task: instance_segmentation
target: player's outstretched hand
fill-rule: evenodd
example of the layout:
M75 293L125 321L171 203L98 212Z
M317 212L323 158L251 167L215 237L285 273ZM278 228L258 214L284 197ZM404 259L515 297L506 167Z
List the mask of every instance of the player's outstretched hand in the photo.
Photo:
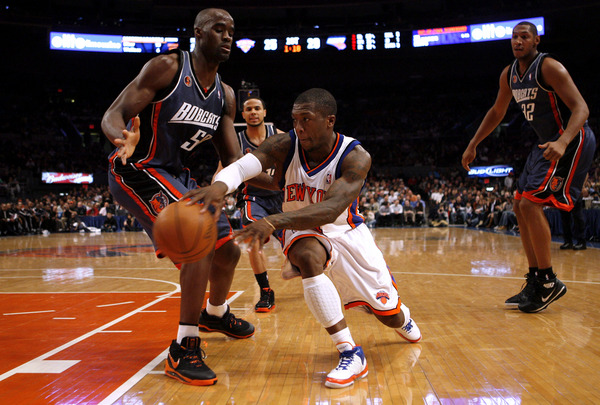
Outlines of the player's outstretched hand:
M238 243L249 243L249 250L257 251L261 251L264 244L268 239L274 230L272 225L264 219L251 223L244 228L234 232L233 236L237 244Z
M122 131L123 137L122 139L115 139L114 142L118 148L117 157L121 159L122 164L125 165L128 158L131 157L139 141L140 137L140 132L139 128L140 124L140 120L139 116L135 116L133 123L132 131L125 129Z
M224 200L227 190L227 186L221 182L216 182L207 187L193 189L184 194L181 198L182 200L189 199L188 203L186 204L191 205L199 202L203 203L203 207L201 211L210 210L215 216L215 220L218 220L224 205Z

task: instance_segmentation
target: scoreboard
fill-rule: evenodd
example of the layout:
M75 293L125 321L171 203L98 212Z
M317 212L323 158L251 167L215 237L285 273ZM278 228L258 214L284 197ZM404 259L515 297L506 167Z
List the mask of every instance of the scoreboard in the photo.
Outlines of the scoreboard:
M505 21L448 27L422 29L413 31L413 47L424 47L429 46L481 42L512 38L512 30L520 21L528 21L536 25L539 36L544 34L544 17L533 18Z
M55 50L81 51L96 52L125 53L158 53L177 48L180 40L176 37L138 36L104 35L75 33L59 32L50 32L50 49Z
M257 51L263 51L273 53L287 53L294 54L319 51L328 48L349 52L354 51L371 51L381 49L388 50L401 48L401 35L400 31L387 31L385 32L367 32L351 33L344 35L316 35L273 37L250 38L246 37L235 41L235 46L241 50L245 54ZM195 38L190 38L190 50L193 50L195 45Z
M329 49L344 53L377 51L392 52L401 48L401 31L397 30L377 31L349 32L333 35L327 35L318 33L303 35L244 37L235 41L235 47L245 54L259 52L289 54L317 53L319 51ZM106 35L58 32L50 32L50 49L57 50L127 53L159 53L179 47L179 37ZM418 47L481 42L512 38L512 29L517 23L526 20L536 25L539 35L544 35L545 29L543 16L534 18L435 28L429 28L412 31L412 47ZM195 38L189 38L190 51L194 49Z

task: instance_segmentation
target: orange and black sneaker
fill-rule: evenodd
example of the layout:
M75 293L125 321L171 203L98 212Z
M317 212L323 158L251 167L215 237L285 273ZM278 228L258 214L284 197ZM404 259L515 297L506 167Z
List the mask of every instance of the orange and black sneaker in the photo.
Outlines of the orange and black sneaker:
M205 309L202 310L199 321L199 330L202 332L218 332L234 338L243 339L251 337L254 334L255 330L254 326L250 323L242 319L236 318L234 314L231 313L228 306L227 312L221 317L209 315Z
M169 353L165 362L165 374L168 376L186 384L201 386L214 385L217 381L216 374L204 363L205 353L200 347L200 337L184 337L180 345L174 339L169 349Z
M275 298L274 291L270 288L262 288L261 291L261 295L260 299L255 306L255 312L269 312L275 308Z

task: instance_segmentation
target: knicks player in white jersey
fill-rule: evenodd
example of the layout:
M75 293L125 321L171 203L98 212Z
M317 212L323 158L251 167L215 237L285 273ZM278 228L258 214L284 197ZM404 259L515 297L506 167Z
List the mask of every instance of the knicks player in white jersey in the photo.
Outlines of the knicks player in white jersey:
M366 310L409 342L418 342L421 338L420 330L411 318L409 309L400 301L396 285L383 257L357 208L358 198L371 165L371 157L358 141L334 131L337 109L336 100L327 90L310 88L295 100L292 111L294 130L287 134L279 134L268 138L256 150L219 172L210 187L195 190L185 194L194 202L202 199L206 204L221 204L224 196L237 188L241 183L258 175L266 168L277 167L270 187L284 190L283 212L266 217L249 225L235 234L236 239L250 242L253 249L258 249L275 229L284 229L284 252L289 263L286 279L294 273L302 278L305 300L312 313L328 332L340 354L340 364L328 374L325 385L332 388L345 387L368 374L367 364L362 348L355 344L344 317L340 303L340 294L346 309L354 307ZM331 279L323 273L328 269Z

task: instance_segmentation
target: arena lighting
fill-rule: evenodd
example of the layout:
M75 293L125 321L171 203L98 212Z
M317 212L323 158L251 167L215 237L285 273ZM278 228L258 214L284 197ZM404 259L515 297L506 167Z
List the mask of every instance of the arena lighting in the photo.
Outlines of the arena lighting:
M424 47L429 46L481 42L508 39L512 37L512 30L517 23L524 21L528 21L536 25L539 35L544 35L545 32L544 17L535 17L533 18L525 18L514 20L495 22L438 28L430 28L413 31L413 47Z
M50 32L50 50L78 51L120 53L158 53L177 48L179 43L179 38L175 37L139 36L103 35L80 33L58 32Z
M76 184L89 184L93 183L93 174L85 173L72 173L50 172L42 172L42 182L49 184L61 183Z
M509 175L513 170L512 166L504 165L495 165L493 166L483 166L471 167L468 173L468 177L481 177L485 178L490 177L505 177Z

